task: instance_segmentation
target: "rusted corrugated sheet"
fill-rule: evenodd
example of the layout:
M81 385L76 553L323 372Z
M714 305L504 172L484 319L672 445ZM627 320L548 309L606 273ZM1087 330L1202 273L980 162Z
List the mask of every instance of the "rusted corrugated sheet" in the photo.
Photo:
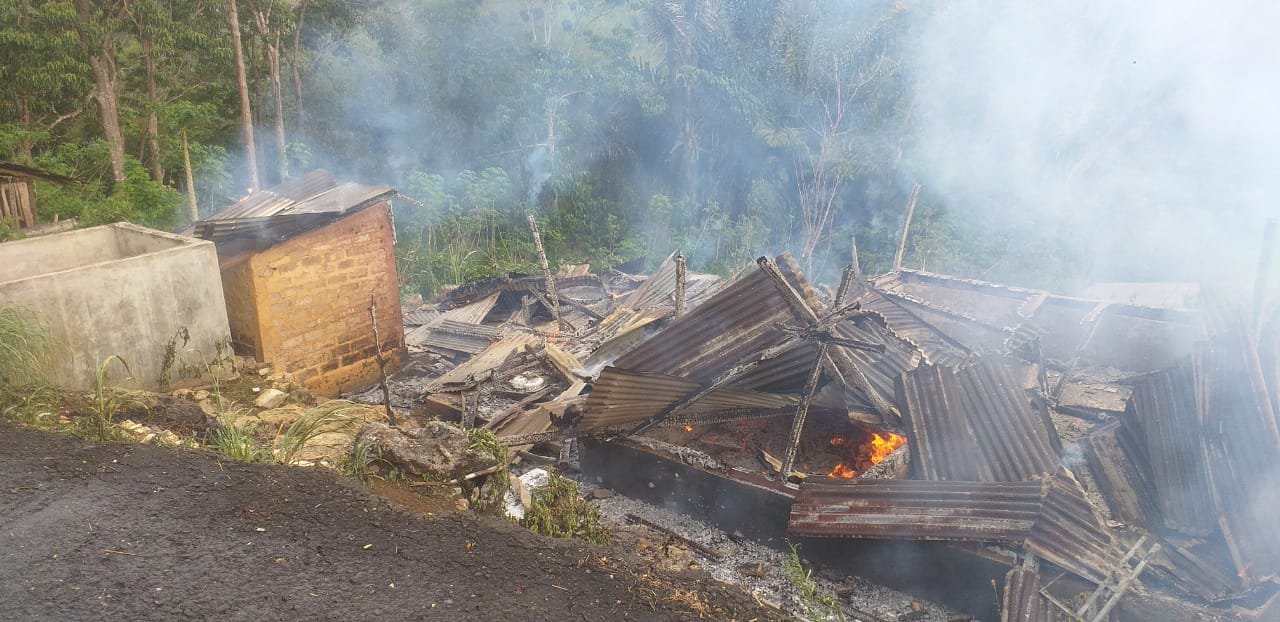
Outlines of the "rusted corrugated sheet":
M641 421L680 401L687 395L702 387L699 383L676 377L658 374L635 372L609 367L603 370L586 402L582 429L589 430L620 426ZM690 414L735 409L768 410L794 409L799 402L798 396L773 394L727 388L712 392L685 411Z
M404 313L404 324L407 326L420 326L428 324L439 317L439 312L433 307L429 306L426 306Z
M442 313L441 316L444 320L470 324L481 324L497 303L499 297L499 293L494 293L482 299L464 306L458 307Z
M1220 525L1239 574L1245 578L1247 588L1280 571L1280 529L1276 528L1277 512L1280 508L1280 434L1261 363L1255 342L1250 339L1243 319L1235 316L1222 333L1197 349L1194 361L1200 394L1201 418L1213 497Z
M1072 617L1055 605L1040 593L1041 586L1038 571L1027 568L1017 568L1006 574L1004 592L1001 609L1001 622L1071 622Z
M972 482L876 479L844 479L810 478L803 483L790 515L788 533L794 536L937 540L1022 543L1029 534L1042 508L1042 487L1041 482Z
M405 340L407 345L443 349L470 354L477 354L502 337L502 331L497 328L442 319L438 319L431 324L421 326L406 334Z
M1196 400L1195 381L1190 361L1185 361L1172 368L1145 376L1135 384L1132 401L1133 415L1142 431L1157 500L1166 527L1191 535L1207 536L1218 527L1212 504L1206 502L1211 496L1208 470L1203 449L1203 436Z
M1025 543L1025 549L1066 570L1095 583L1103 582L1119 564L1125 553L1118 549L1085 495L1083 487L1069 470L1061 468L1049 479L1042 509Z
M191 231L196 237L216 241L228 240L241 237L262 237L262 242L266 243L330 222L340 215L369 206L394 195L395 191L389 187L364 185L353 182L338 182L331 172L316 170L273 187L253 192L240 199L237 203L193 224Z
M952 366L958 366L964 363L971 354L964 346L953 341L943 333L930 326L909 310L908 306L869 288L858 299L863 309L874 312L880 315L890 330L898 337L909 342L919 349L928 363Z
M669 306L674 304L673 294L675 290L677 270L673 252L658 267L637 289L633 290L621 304L626 307L640 309L663 305Z
M1147 529L1156 529L1162 522L1149 472L1145 469L1145 461L1135 448L1118 421L1112 421L1097 428L1082 441L1094 480L1107 502L1114 517L1127 524Z
M1230 565L1230 560L1218 560L1211 556L1204 556L1195 550L1161 539L1161 550L1153 559L1152 564L1147 571L1157 579L1171 584L1177 589L1188 595L1195 596L1210 602L1219 601L1240 591L1240 579L1225 567ZM1209 547L1219 550L1223 549L1221 541L1210 541ZM1208 548L1202 545L1201 549Z
M1029 368L1013 360L985 356L974 364L958 370L936 365L925 365L903 375L899 381L898 394L912 451L913 467L923 479L993 481L1023 481L1040 474L1053 472L1059 464L1060 442L1046 413L1034 407L1023 385Z
M700 306L669 324L663 331L616 360L617 367L634 371L660 373L688 378L700 382L709 382L744 356L780 343L786 335L774 326L779 323L796 324L786 304L766 275L760 271L753 271L719 292ZM777 262L794 287L800 288L799 276L790 257L783 255Z

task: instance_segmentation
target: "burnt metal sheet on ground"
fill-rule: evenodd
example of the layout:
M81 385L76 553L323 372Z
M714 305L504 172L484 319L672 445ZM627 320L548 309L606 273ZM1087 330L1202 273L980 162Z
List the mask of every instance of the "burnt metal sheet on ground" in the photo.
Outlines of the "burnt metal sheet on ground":
M630 293L622 302L622 306L635 309L674 304L674 299L673 295L676 288L677 274L677 266L672 252L641 285Z
M984 357L972 365L956 370L938 365L924 365L900 376L898 394L912 451L913 467L921 478L940 480L1023 481L1040 474L1053 472L1059 464L1060 441L1046 412L1034 406L1023 384L1029 370L1025 364L998 357Z
M1202 392L1199 400L1209 474L1220 525L1238 572L1246 580L1246 588L1280 572L1280 529L1276 529L1277 512L1280 508L1280 435L1256 345L1248 336L1243 319L1237 318L1224 332L1197 348L1194 360L1198 387Z
M797 536L938 540L1020 543L1028 536L1041 510L1043 485L1039 482L977 482L871 479L811 479L803 483L790 517L788 533Z
M469 354L475 354L484 350L502 337L502 330L494 327L466 323L438 318L434 323L418 327L406 334L406 345L444 349Z
M886 281L882 286L895 292L926 301L1000 328L1011 328L1021 323L1025 318L1021 312L1028 300L1044 293L1039 291L1002 285L976 280L910 270L900 270L892 281Z
M497 292L486 297L469 304L443 312L441 316L444 320L477 325L482 323L497 303L499 296Z
M583 430L592 430L619 426L644 420L679 402L687 395L700 389L702 385L696 382L676 377L659 374L635 372L609 367L602 371L586 402L584 419L581 425ZM779 395L738 389L724 388L711 393L685 411L690 414L704 413L735 409L772 410L794 409L799 402L799 397L794 395Z
M1142 431L1154 489L1165 527L1196 536L1207 536L1218 528L1212 504L1206 502L1211 496L1208 467L1203 449L1203 434L1196 400L1195 381L1190 361L1184 361L1174 367L1142 377L1135 385L1132 401L1134 419Z
M1048 481L1042 509L1025 543L1027 550L1065 570L1095 583L1101 583L1117 568L1125 554L1117 547L1086 496L1082 486L1072 473L1065 468L1060 468Z
M1239 592L1241 585L1239 577L1235 576L1229 559L1218 560L1212 553L1218 551L1226 552L1221 540L1215 539L1196 547L1186 547L1164 539L1160 540L1161 550L1153 559L1147 571L1156 580L1171 584L1177 591L1211 602L1222 600Z
M1001 622L1071 622L1072 617L1054 604L1040 592L1041 584L1038 571L1030 568L1015 568L1006 575L1001 610Z
M1145 460L1134 446L1134 442L1121 426L1120 421L1111 421L1093 430L1082 442L1093 478L1116 519L1128 524L1151 530L1158 528L1162 521L1151 481L1152 477L1146 467Z

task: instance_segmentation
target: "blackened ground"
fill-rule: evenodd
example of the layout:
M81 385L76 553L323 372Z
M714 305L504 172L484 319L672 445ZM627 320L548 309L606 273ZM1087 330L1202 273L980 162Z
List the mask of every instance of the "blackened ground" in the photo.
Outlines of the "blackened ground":
M505 521L454 514L418 515L368 493L358 483L327 471L236 463L212 453L127 444L90 444L76 438L36 431L0 421L0 620L321 619L558 620L777 619L783 616L735 589L702 578L661 575L624 551L538 537Z

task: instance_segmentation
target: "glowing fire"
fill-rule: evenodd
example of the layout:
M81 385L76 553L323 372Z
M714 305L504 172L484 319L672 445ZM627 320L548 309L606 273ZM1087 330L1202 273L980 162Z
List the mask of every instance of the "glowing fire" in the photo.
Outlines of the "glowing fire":
M905 436L886 431L883 435L879 433L873 434L870 442L863 445L858 448L859 457L854 469L839 462L826 476L833 478L855 478L859 473L856 467L865 465L864 470L883 461L896 450L906 444L907 440ZM835 448L844 445L847 439L837 436L830 439L829 444Z
M834 478L852 478L854 477L859 473L855 470L844 467L843 463L838 463L827 475L827 477Z
M871 443L871 448L872 452L870 458L871 466L880 463L896 450L906 444L907 440L905 436L900 435L890 432L886 432L886 437L879 434L874 434Z
M687 432L692 433L694 430L693 426L689 425L685 425L683 429Z

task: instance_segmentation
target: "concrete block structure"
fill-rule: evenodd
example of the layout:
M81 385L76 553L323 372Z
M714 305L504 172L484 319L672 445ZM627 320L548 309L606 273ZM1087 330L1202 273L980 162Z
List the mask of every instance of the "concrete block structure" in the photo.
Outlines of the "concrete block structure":
M236 351L290 373L314 394L327 397L364 388L378 381L378 347L389 370L397 368L404 360L404 335L393 244L395 240L390 201L395 192L389 188L339 182L328 172L318 170L275 187L257 192L194 226L194 235L217 242L231 331ZM370 305L376 308L379 341L375 343Z
M53 345L48 372L52 383L66 388L90 390L95 387L97 369L113 355L126 362L133 379L129 384L142 388L162 389L196 380L209 372L210 363L230 356L230 336L215 248L211 243L124 223L119 223L0 244L0 306L16 307L44 327ZM109 368L112 381L121 382L126 376L123 366L113 362Z

